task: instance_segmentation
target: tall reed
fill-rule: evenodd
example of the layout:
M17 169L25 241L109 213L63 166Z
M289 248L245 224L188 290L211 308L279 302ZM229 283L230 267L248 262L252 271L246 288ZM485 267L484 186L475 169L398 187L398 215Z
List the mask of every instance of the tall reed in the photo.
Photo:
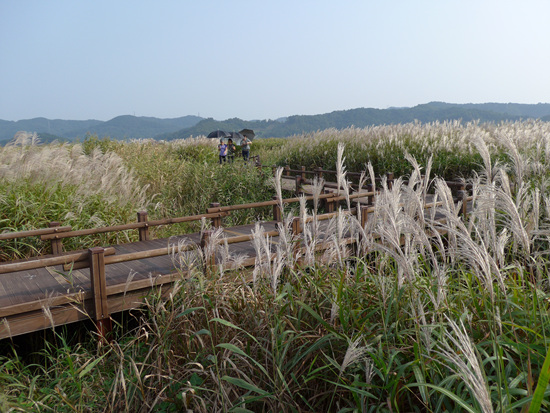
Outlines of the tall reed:
M291 158L309 165L331 158L342 179L359 158L361 145L370 158L360 158L361 170L366 169L371 180L397 165L377 156L392 153L405 173L390 188L384 178L375 187L381 190L364 228L354 215L347 214L347 201L330 224L322 227L313 218L299 238L289 230L293 219L309 220L323 212L302 200L299 211L284 207L278 244L268 237L259 222L253 231L257 265L251 270L217 271L209 275L200 264L184 266L182 272L192 269L167 300L156 290L148 299L138 327L104 349L76 347L48 356L52 361L34 372L16 357L0 362L0 377L6 404L46 410L50 406L69 412L102 402L106 411L189 411L197 412L416 411L545 411L549 409L548 340L550 336L548 260L550 198L546 181L550 149L548 123L530 122L488 125L451 123L428 125L413 124L341 131L325 131L289 140L277 150L281 163ZM466 218L445 180L447 172L440 161L453 155L465 165L463 178L472 193ZM324 256L311 247L322 240L332 243ZM341 242L348 236L357 237L358 245L353 251ZM76 395L65 390L87 385L95 391ZM423 210L429 201L439 202L437 210ZM305 247L304 256L295 252L298 241ZM338 142L345 142L346 156L338 150Z

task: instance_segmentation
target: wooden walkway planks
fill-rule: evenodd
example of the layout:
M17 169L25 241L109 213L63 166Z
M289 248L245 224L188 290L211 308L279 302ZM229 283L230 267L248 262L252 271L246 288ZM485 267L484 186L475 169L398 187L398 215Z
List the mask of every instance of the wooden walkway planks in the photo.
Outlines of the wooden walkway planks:
M0 339L51 327L52 321L57 326L89 318L93 315L91 305L83 300L91 301L90 268L64 271L62 265L48 267L0 274ZM178 264L170 254L156 257L110 264L105 267L105 276L111 313L137 307L153 284L170 284L184 275L177 270ZM200 245L200 234L196 233L181 236L122 244L114 246L115 255L151 250L171 246L177 247L179 243ZM230 244L231 253L254 255L254 249L250 243ZM225 236L248 235L254 224L228 229ZM183 254L198 254L195 250Z

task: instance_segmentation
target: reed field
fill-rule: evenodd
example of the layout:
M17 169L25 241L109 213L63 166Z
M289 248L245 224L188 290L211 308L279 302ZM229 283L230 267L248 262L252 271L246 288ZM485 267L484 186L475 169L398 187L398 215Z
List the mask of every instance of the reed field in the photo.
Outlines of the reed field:
M0 343L0 411L68 412L550 412L550 257L550 123L528 121L498 124L452 122L328 130L284 139L254 139L251 154L260 156L263 165L278 166L275 176L237 158L234 164L217 165L216 142L202 138L169 142L137 141L121 142L90 137L81 143L37 145L27 133L0 150L0 232L44 227L52 220L78 228L133 222L137 211L146 210L154 218L203 213L211 201L227 205L271 199L273 195L285 196L279 181L284 166L337 170L337 179L346 188L349 171L366 171L362 180L382 190L364 229L357 217L339 213L322 236L330 238L330 247L320 255L315 248L321 237L316 200L293 209L285 206L276 257L270 261L268 242L260 222L270 216L271 210L236 213L225 225L258 222L253 232L257 259L254 268L205 272L200 256L185 263L185 271L167 300L157 291L152 291L143 309L118 316L112 342L100 341L91 326L60 328ZM0 241L0 261L44 253L47 247L36 240L23 243ZM473 204L466 218L453 201L446 179L468 183ZM313 218L303 227L303 253L296 256L290 224L294 216ZM76 248L120 242L107 236L80 240ZM441 203L440 216L422 210L428 193ZM171 231L199 231L195 226L160 228L155 237L172 236ZM389 172L397 177L391 188L375 179ZM223 262L239 263L242 258L225 253L220 245ZM346 235L356 238L354 249L341 241ZM352 202L343 202L341 212L352 207Z

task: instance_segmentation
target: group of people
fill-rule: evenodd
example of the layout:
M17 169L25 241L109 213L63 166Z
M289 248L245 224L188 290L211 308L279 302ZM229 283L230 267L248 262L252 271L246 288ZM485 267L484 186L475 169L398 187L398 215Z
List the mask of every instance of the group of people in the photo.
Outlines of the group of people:
M223 137L218 145L219 157L219 163L221 164L227 161L230 163L234 162L234 158L236 150L236 146L230 137L225 144ZM250 153L250 149L251 141L245 136L241 141L241 147L243 160L246 162L249 160Z

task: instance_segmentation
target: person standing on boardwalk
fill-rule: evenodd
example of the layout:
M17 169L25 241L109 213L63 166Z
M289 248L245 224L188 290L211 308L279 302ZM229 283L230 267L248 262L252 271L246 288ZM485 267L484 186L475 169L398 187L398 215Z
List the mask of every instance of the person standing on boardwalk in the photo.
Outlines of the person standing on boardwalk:
M224 142L223 139L220 139L220 144L218 145L219 155L219 163L222 164L222 162L226 162L227 150L227 146Z
M250 148L251 142L246 136L242 139L241 144L241 146L243 159L246 163L248 161L250 153Z
M234 159L234 156L236 151L236 147L231 138L229 140L228 138L227 149L227 159L229 163L233 163Z

